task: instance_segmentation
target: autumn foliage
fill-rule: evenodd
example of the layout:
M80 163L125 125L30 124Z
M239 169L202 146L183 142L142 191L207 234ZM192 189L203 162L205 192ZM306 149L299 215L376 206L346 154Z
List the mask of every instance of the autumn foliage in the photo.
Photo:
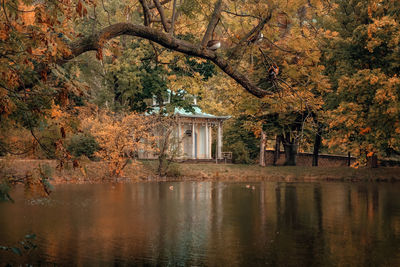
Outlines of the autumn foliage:
M134 113L119 115L109 112L103 112L93 117L88 117L82 121L82 128L93 135L100 146L100 150L95 153L100 158L108 162L109 170L111 176L121 176L126 165L132 161L137 164L136 160L138 156L139 151L154 151L156 138L153 134L152 130L155 126L155 122L153 116L146 116Z
M199 103L206 112L233 116L236 121L227 132L236 133L247 131L256 137L265 132L269 140L280 140L284 147L294 151L324 150L329 153L351 153L363 159L372 155L391 157L400 154L400 112L399 1L388 0L323 1L319 0L255 1L201 0L197 1L63 0L36 1L30 0L1 0L0 11L0 155L58 158L60 168L75 159L67 145L72 136L87 134L93 136L101 148L95 155L109 163L110 175L115 176L122 175L122 169L143 150L153 150L163 156L168 149L161 146L153 130L165 123L161 117L145 116L151 113L153 96L160 100L166 97L168 89L181 95L164 108L170 113L177 107L191 108L183 92L199 96ZM251 145L237 139L236 145L230 142L229 147L245 150ZM222 42L218 50L208 50L206 44L213 39ZM279 67L279 73L272 78L268 72L272 65Z

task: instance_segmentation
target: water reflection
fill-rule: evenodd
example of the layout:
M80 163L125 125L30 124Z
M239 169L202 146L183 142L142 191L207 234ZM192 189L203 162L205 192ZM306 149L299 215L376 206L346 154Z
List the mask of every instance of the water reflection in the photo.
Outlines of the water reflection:
M14 263L56 263L64 265L92 265L137 264L164 265L202 265L215 266L238 265L307 266L400 266L400 186L395 184L305 183L276 183L268 182L252 183L248 189L244 183L202 182L184 182L180 183L156 183L101 185L59 185L48 201L23 201L23 189L14 192L15 204L0 203L0 245L14 245L28 232L36 233L39 249L21 257L0 250L0 262Z

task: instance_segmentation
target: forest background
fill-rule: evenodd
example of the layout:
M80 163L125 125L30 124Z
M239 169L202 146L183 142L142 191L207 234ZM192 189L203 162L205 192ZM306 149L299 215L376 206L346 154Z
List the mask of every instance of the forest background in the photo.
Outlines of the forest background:
M0 156L15 158L57 159L59 170L70 164L86 173L81 163L82 158L107 161L111 176L120 176L127 165L135 163L139 149L150 149L159 154L159 174L165 174L171 153L168 149L173 126L173 111L177 106L192 111L191 95L199 96L198 105L208 113L233 116L224 126L224 151L233 151L233 161L237 163L253 163L259 160L260 143L271 147L282 144L286 154L286 165L294 165L297 151L350 154L357 157L357 164L362 165L370 158L397 158L400 154L400 23L400 2L395 0L235 0L151 0L1 0L0 27ZM152 96L162 103L169 91L175 92L172 100L161 109L161 115L142 116L152 112ZM150 129L166 129L163 138L155 136ZM210 49L209 40L221 42L220 49ZM275 64L279 69L277 76L272 78L270 71ZM38 168L37 177L46 177L45 170Z

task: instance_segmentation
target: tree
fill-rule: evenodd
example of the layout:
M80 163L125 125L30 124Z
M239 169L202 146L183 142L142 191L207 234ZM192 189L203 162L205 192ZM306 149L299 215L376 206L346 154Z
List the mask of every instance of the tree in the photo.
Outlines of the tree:
M21 103L26 106L28 101L22 97L26 89L38 88L31 95L41 97L43 105L38 110L47 110L50 106L49 102L57 95L65 95L65 91L75 91L77 96L86 90L83 85L74 83L78 56L90 51L95 51L101 66L106 72L99 74L106 77L114 92L114 100L122 106L127 105L133 106L140 97L135 93L142 90L145 79L155 73L158 81L165 79L172 85L180 83L181 77L174 73L163 70L175 64L181 67L182 58L175 60L182 53L187 56L192 56L187 63L194 73L192 81L197 78L199 73L204 78L208 75L197 66L209 66L210 61L254 96L266 98L263 107L270 104L268 99L274 102L280 94L290 94L303 99L310 98L324 86L321 77L318 63L319 51L314 49L316 32L314 18L320 14L324 7L318 0L291 1L290 5L283 5L278 1L227 1L219 0L175 1L141 0L134 7L130 1L98 1L68 0L61 3L57 1L26 1L25 12L21 12L22 6L19 1L6 1L1 15L4 22L3 29L5 35L16 32L21 36L18 40L11 39L4 42L5 46L16 54L22 54L31 58L33 54L35 60L23 64L23 56L18 64L32 67L28 75L23 72L14 72L16 76L24 77L23 81L13 84L4 91L11 103ZM258 51L258 47L267 52L269 57L276 61L285 74L281 79L289 85L282 92L273 87L265 78L268 74L263 57ZM216 51L207 48L207 44L209 40L221 41L222 47ZM144 54L150 54L152 58L150 68L138 68L134 63L146 67ZM125 53L130 47L138 56L133 56L137 61L130 61ZM31 110L37 110L29 107L24 108L36 116L42 115ZM26 13L31 14L30 21L23 21ZM121 65L106 66L114 61L120 61ZM39 93L45 89L53 92L45 94ZM264 37L259 40L254 37L260 37L262 32ZM137 36L145 41L137 42ZM49 95L48 99L44 99L42 95ZM16 43L24 44L22 49ZM7 64L11 64L8 59L4 59ZM29 125L37 126L29 120ZM30 37L42 36L36 39ZM122 54L119 49L125 49ZM134 72L138 76L131 76ZM14 81L19 79L8 79Z
M123 170L127 164L136 159L140 150L150 151L154 150L156 139L152 132L155 125L154 116L144 116L133 113L127 114L118 114L102 112L94 117L86 117L82 123L82 128L93 135L101 148L96 152L95 155L107 161L111 177L120 176L123 174Z
M334 91L327 99L327 105L329 120L329 140L327 144L332 148L338 148L343 151L349 151L360 156L361 160L374 155L388 156L399 152L400 142L399 136L400 130L399 118L400 114L399 104L400 90L400 81L398 75L400 70L399 59L399 40L400 28L398 11L400 7L398 1L345 1L337 0L328 17L321 21L327 29L325 33L326 48L324 50L324 60L326 67L326 72L332 81Z

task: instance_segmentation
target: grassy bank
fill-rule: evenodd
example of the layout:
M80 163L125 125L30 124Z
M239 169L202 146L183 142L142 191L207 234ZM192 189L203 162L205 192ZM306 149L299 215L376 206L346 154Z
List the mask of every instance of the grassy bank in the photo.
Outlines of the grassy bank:
M130 164L124 170L123 177L116 179L120 181L132 181L177 180L208 180L231 181L316 181L350 181L354 182L363 181L385 181L389 182L400 181L400 168L382 167L374 169L368 168L362 168L356 169L348 167L319 167L285 166L273 167L275 166L262 167L255 165L223 164L200 164L174 163L172 169L170 177L158 177L155 173L156 165L156 161L145 161L138 164ZM47 165L52 171L52 176L54 179L53 183L92 183L109 181L107 164L104 162L90 162L92 161L81 162L81 168L73 168L72 164L67 165L61 170L56 169L57 162L53 160L5 159L1 160L2 169L2 173L10 174L19 177L23 177L37 167Z
M179 166L182 173L189 178L196 179L196 178L205 179L234 180L253 180L276 181L315 181L319 180L354 181L400 181L400 168L391 168L385 167L373 169L369 168L362 168L356 169L348 167L314 167L292 166L272 166L262 167L255 165L245 165L223 164L219 165L213 164L180 164Z

